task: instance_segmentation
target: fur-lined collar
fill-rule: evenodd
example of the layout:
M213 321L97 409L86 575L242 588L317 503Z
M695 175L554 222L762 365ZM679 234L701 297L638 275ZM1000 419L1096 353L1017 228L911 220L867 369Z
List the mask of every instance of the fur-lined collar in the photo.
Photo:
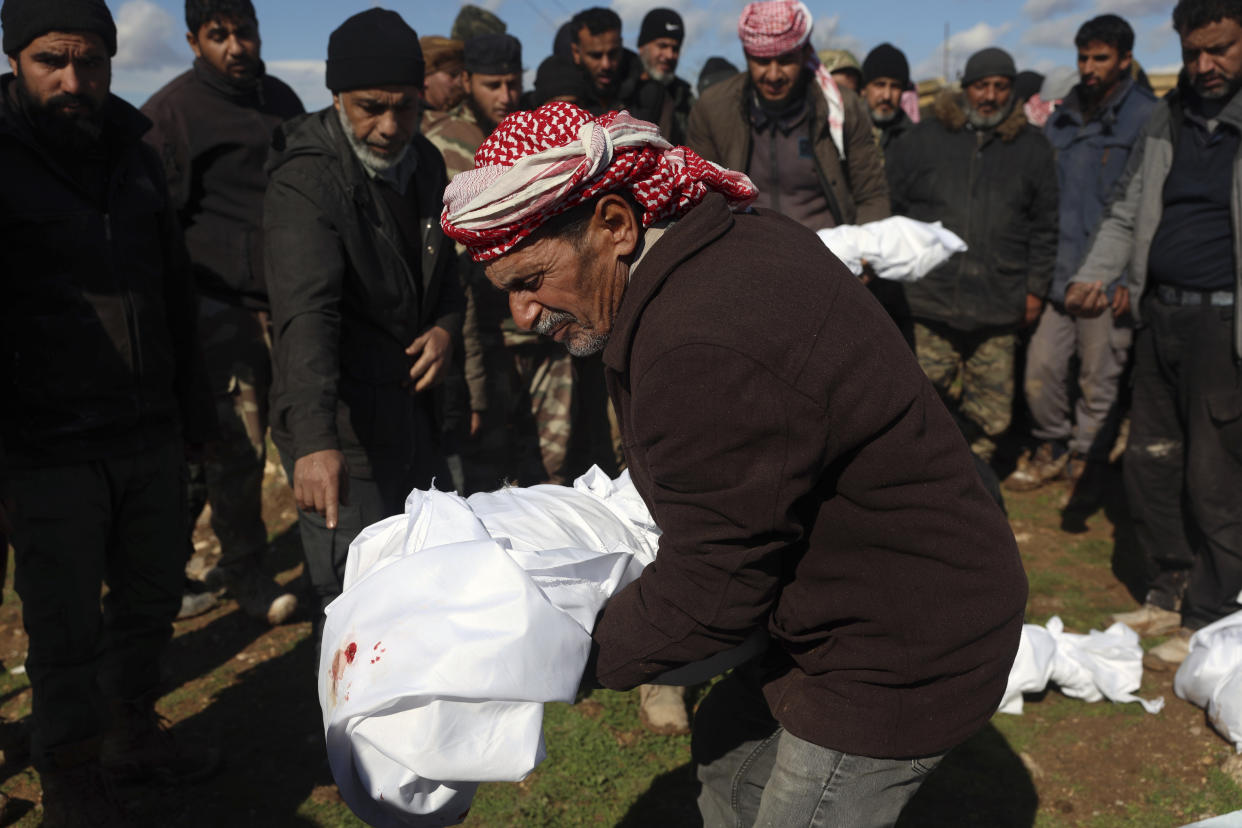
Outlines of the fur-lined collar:
M963 99L964 93L956 93L950 90L942 90L935 99L933 112L936 118L948 129L953 132L959 131L967 125L967 119ZM1009 116L993 130L1006 143L1014 141L1028 123L1022 107L1015 102L1013 109Z

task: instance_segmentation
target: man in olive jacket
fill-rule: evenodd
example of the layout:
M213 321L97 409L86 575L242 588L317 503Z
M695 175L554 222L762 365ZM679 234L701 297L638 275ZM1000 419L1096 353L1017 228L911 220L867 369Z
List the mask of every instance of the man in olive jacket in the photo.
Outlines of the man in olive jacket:
M1014 357L1018 328L1037 321L1053 275L1058 241L1058 187L1052 150L1046 138L1026 121L1011 92L1016 72L1011 56L999 49L984 49L968 59L960 95L945 91L936 101L933 117L924 120L890 148L886 161L894 212L927 222L939 221L964 239L969 247L917 282L903 286L915 326L916 350L922 367L954 412L973 450L982 460L991 461L996 437L1008 428L1014 396ZM951 399L951 389L959 372L962 377L960 399Z
M687 145L708 160L749 175L761 192L755 206L771 207L813 230L847 224L861 224L889 217L890 207L883 158L873 138L870 113L858 95L827 80L810 44L811 16L802 3L788 0L769 0L749 4L742 14L742 43L747 59L747 70L706 90L689 115ZM771 29L782 32L778 37L763 33ZM777 25L765 25L772 18Z
M270 164L271 178L264 205L265 256L274 327L273 435L294 488L309 574L322 609L340 592L349 543L363 527L400 511L410 489L448 480L430 387L442 376L453 338L459 336L464 302L457 278L453 245L445 242L438 220L446 178L443 161L434 146L416 132L423 66L416 34L395 12L372 8L350 18L330 36L327 75L334 106L287 122L277 132Z
M706 825L888 825L946 751L986 724L1001 699L1020 635L1027 583L1006 518L983 489L964 441L885 312L813 233L772 211L736 212L756 195L750 180L664 143L654 126L622 115L595 119L565 103L508 118L478 151L481 169L459 175L446 192L443 225L485 265L490 283L506 291L517 325L551 335L575 354L602 353L634 484L662 531L657 558L607 605L592 631L598 650L592 677L612 689L629 689L677 667L725 652L763 630L772 638L766 653L715 686L696 714L692 747L703 788L699 803ZM537 191L561 193L555 202L531 197Z

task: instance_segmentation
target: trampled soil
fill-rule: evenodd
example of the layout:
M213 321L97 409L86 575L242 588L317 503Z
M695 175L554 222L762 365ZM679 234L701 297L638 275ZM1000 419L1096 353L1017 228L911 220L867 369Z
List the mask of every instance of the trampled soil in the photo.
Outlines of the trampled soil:
M901 826L1179 825L1242 807L1242 789L1228 778L1234 751L1206 722L1204 712L1173 696L1171 675L1146 672L1139 696L1166 698L1165 710L1151 716L1136 705L1089 704L1064 697L1055 689L1028 699L1023 717L1002 716L948 757L904 813ZM219 747L225 760L221 772L208 782L175 789L129 789L122 792L135 811L161 826L328 826L356 824L344 814L324 760L309 623L304 612L293 623L274 630L245 617L229 599L208 614L177 623L166 672L170 691L158 704L179 739ZM1062 614L1070 631L1085 632L1088 626L1106 626L1108 612L1133 607L1133 551L1123 507L1113 501L1083 521L1063 521L1056 504L1063 487L1008 496L1011 519L1033 586L1027 621L1043 624L1051 614ZM20 672L27 646L10 580L0 612L0 661L9 671L0 682L0 789L11 798L1 825L34 826L41 817L39 780L22 753L31 694ZM651 781L646 792L630 806L624 825L693 825L694 775L681 768ZM302 572L291 495L273 466L266 490L265 517L274 539L266 564L284 582L295 582ZM194 572L203 570L217 552L206 520L200 523ZM563 825L580 824L570 803ZM470 819L469 825L503 824Z

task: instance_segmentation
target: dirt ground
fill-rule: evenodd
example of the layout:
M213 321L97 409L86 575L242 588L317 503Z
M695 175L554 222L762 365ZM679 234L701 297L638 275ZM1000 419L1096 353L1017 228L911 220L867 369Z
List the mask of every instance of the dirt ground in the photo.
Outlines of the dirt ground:
M1137 705L1087 704L1051 691L1028 699L1023 717L998 715L986 729L950 755L921 790L901 821L902 826L1177 825L1242 807L1242 762L1206 721L1204 712L1174 697L1171 674L1145 673L1140 697L1165 697L1165 710L1149 716ZM207 783L175 790L134 789L124 792L132 808L170 826L330 826L352 824L337 796L324 759L308 618L301 610L296 622L273 630L245 617L226 599L212 612L177 624L166 671L170 691L158 705L179 738L221 749L225 759L222 773ZM1008 496L1010 517L1033 586L1027 621L1043 624L1051 614L1061 614L1071 632L1106 626L1108 612L1135 606L1133 545L1123 507L1114 502L1082 520L1063 520L1056 505L1064 489ZM0 661L7 670L0 678L0 788L10 799L0 825L36 825L40 816L38 778L26 761L23 746L31 696L22 671L26 644L10 573L0 617ZM273 540L266 566L282 581L300 587L301 564L291 494L274 466L265 491L265 515ZM679 770L651 782L621 825L687 825L692 776ZM218 553L205 515L198 528L192 571L203 572ZM588 714L592 699L579 703Z

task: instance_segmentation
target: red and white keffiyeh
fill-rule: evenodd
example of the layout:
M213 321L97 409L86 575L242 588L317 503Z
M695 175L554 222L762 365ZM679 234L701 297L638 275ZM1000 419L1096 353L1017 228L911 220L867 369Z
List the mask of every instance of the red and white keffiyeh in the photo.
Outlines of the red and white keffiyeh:
M759 0L746 5L739 19L738 32L745 52L756 57L771 58L802 47L809 42L813 21L809 8L799 0ZM813 52L805 67L812 71L827 103L830 136L842 160L846 155L844 140L844 105L841 93L830 73Z
M746 175L712 164L685 147L674 147L661 137L656 125L633 118L626 112L610 112L595 119L573 104L557 102L507 116L477 150L474 169L456 175L446 190L441 225L448 236L468 247L475 262L491 261L509 251L550 218L600 194L627 189L643 208L643 226L681 215L713 191L722 193L736 209L752 202L758 191Z

